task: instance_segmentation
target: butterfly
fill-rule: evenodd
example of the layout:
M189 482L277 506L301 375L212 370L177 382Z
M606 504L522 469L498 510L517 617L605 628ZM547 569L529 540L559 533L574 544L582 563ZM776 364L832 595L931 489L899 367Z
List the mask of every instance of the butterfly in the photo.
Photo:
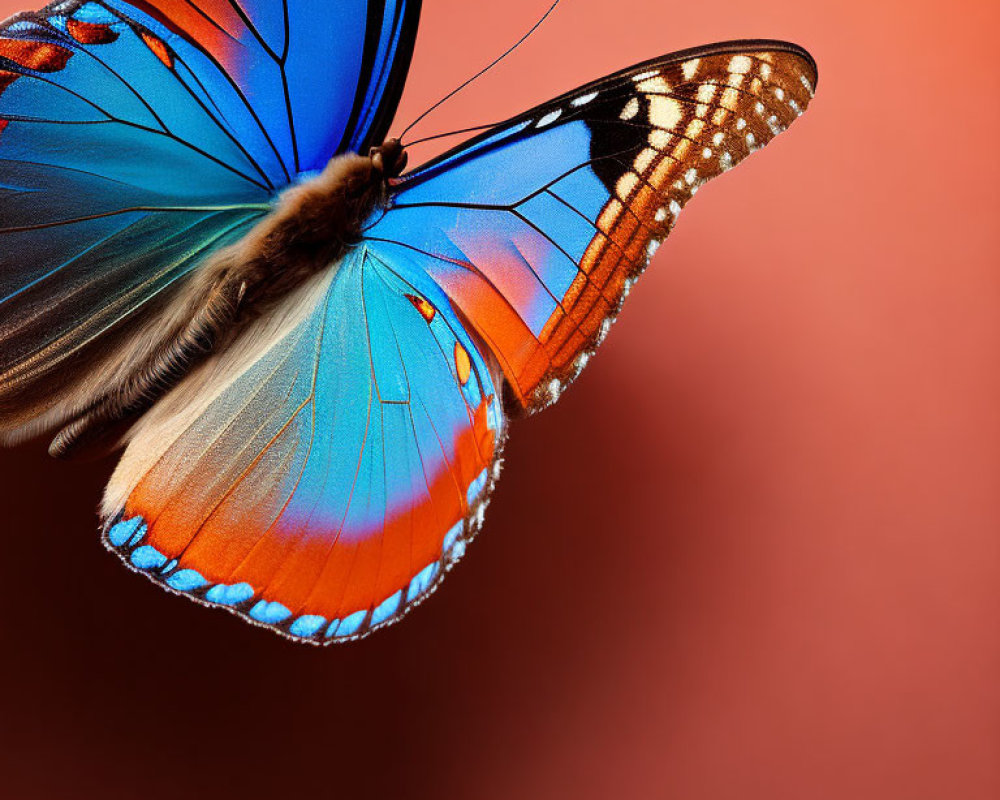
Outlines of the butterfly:
M101 505L104 542L130 567L172 591L303 642L327 643L358 638L399 618L433 592L482 525L512 417L546 408L576 378L607 333L628 292L696 189L766 144L804 111L817 85L816 63L798 45L766 40L725 42L666 55L601 78L485 131L408 173L404 145L386 135L401 93L417 31L420 0L239 0L64 0L0 25L0 435L6 444L50 432L55 455L125 447Z

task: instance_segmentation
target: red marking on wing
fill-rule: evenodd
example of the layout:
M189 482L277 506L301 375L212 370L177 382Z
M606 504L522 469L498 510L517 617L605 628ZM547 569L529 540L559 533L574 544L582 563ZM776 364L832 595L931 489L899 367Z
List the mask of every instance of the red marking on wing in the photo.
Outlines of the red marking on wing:
M115 41L118 37L118 33L113 30L110 25L90 23L80 20L69 18L66 23L68 33L77 41L83 44L107 44Z
M17 78L22 77L17 73L9 72L9 71L0 70L0 96Z
M161 39L146 31L140 31L140 35L147 46L168 69L173 69L173 58L165 43Z
M45 73L55 72L63 69L73 53L69 49L50 43L16 39L0 39L0 56L8 59L18 65L27 69Z
M319 614L331 619L376 606L397 591L405 589L417 571L440 558L444 537L451 527L470 513L465 490L492 462L497 441L486 420L490 396L474 412L472 426L463 429L448 452L448 462L430 479L427 492L388 516L382 526L366 530L341 531L321 530L303 531L298 525L282 523L271 526L270 515L278 511L264 503L254 509L237 490L230 494L190 542L194 532L184 516L184 493L198 488L184 485L170 497L162 485L151 485L148 474L133 491L125 511L127 517L139 515L151 521L148 542L169 557L180 557L180 567L197 570L212 582L233 583L245 581L262 592L264 599L280 602L295 613Z

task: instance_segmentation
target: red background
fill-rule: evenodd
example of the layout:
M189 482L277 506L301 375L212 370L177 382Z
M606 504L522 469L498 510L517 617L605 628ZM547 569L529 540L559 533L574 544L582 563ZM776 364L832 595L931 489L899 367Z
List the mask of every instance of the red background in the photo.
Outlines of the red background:
M782 37L807 45L820 65L819 94L808 114L768 149L700 193L632 297L599 358L555 409L516 426L485 532L439 594L404 622L359 644L320 650L295 645L169 596L121 567L98 543L94 507L111 466L49 462L40 443L0 453L4 507L0 629L0 781L8 798L256 797L557 798L1000 798L1000 228L998 26L996 1L674 2L567 0L546 26L507 62L423 123L416 135L497 119L605 72L680 47L733 37ZM429 0L399 121L407 121L516 39L543 10L545 0L486 3Z

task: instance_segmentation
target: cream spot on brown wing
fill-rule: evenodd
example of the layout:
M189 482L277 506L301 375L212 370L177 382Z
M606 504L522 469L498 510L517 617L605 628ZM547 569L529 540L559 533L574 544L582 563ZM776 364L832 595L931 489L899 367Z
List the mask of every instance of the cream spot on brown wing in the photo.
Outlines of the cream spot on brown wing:
M690 121L684 135L690 139L696 139L699 137L705 126L704 121L697 119Z
M652 128L648 137L649 144L653 147L659 150L665 149L669 144L672 137L670 133L660 128Z
M632 97L625 106L620 114L620 119L623 121L627 121L633 119L638 114L639 108L639 102L636 97Z
M620 177L616 185L616 194L624 201L628 201L632 193L639 182L639 176L634 172L629 171Z
M643 93L652 94L667 94L670 90L670 86L662 76L658 74L654 76L638 82L636 88Z
M675 128L683 116L683 109L680 103L674 98L661 96L649 96L648 100L649 104L649 120L651 124L659 128L670 130Z
M605 206L598 218L597 226L603 233L607 234L611 232L618 218L622 213L624 207L620 201L612 198Z
M750 57L745 55L735 55L730 60L728 66L728 72L735 73L744 74L749 72L752 67L752 61Z
M659 154L657 150L652 148L647 147L642 150L636 158L634 164L635 170L640 173L644 173L649 167L653 161Z

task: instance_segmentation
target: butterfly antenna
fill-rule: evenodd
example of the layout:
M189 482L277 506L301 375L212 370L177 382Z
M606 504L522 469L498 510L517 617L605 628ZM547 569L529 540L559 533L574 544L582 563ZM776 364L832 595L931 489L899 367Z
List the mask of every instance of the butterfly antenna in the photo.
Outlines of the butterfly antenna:
M446 95L421 114L403 130L398 139L402 140L411 129L433 111L502 61L530 37L545 21L553 12L559 4L560 0L555 0L548 9L534 25L513 45L489 64ZM479 128L472 128L473 131Z
M495 127L497 123L488 123L431 135L407 142L405 147L409 148L423 143L461 134L484 130L490 128Z

